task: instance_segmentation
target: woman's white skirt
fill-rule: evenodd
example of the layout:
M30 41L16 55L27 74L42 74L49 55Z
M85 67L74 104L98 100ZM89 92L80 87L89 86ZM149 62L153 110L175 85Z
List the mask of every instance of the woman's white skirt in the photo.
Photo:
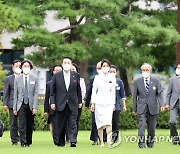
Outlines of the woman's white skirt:
M112 104L104 104L106 105L102 104L95 104L95 119L97 127L97 129L102 128L100 127L107 125L111 125L112 127L112 121L113 111L114 105Z

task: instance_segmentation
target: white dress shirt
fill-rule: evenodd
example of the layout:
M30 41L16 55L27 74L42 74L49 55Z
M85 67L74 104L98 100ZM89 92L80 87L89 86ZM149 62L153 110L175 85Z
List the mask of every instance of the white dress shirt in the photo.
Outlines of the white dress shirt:
M70 82L70 70L67 74L65 71L63 71L64 79L67 91L68 91L69 86Z

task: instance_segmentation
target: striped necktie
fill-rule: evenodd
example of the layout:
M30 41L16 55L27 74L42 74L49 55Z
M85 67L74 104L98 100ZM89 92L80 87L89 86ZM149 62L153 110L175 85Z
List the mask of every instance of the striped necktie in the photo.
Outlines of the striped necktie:
M145 87L147 94L149 90L149 83L147 79L146 80L145 79L146 83Z

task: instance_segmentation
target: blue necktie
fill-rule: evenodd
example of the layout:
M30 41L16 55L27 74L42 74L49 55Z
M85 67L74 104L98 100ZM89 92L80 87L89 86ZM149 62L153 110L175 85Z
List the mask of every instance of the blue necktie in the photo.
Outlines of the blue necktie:
M147 94L149 90L149 83L147 79L146 80L145 79L146 83L145 87Z

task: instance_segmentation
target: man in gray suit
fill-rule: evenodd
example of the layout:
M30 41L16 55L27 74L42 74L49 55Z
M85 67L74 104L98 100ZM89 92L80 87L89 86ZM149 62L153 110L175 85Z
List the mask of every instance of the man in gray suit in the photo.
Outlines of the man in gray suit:
M167 91L166 102L167 105L166 106L167 109L170 109L170 136L173 138L172 143L173 144L177 145L178 144L180 145L179 137L178 135L177 128L176 124L177 126L177 119L178 115L180 112L180 62L176 67L176 75L178 76L176 76L172 78L171 78L169 86Z
M29 74L31 69L33 69L32 63L30 61L26 60L24 60L21 65L22 71L23 69L23 74L16 78L14 82L14 102L13 106L14 114L17 115L18 115L19 121L19 128L21 147L23 147L30 146L32 143L32 136L34 121L34 116L38 108L38 78L31 74Z
M139 125L138 134L139 140L138 144L139 148L145 148L145 131L146 121L147 123L147 129L148 133L146 142L148 147L151 148L154 146L154 140L156 124L156 117L159 111L158 105L157 101L158 101L161 107L161 111L164 111L165 108L164 105L163 90L160 83L157 79L150 76L152 71L152 68L150 64L145 63L141 66L142 73L142 77L139 78L134 81L134 85L133 104L133 109L134 115L138 115L139 121Z
M20 70L21 62L20 60L14 60L12 65L12 69L14 73L14 74L11 75L6 77L4 81L3 98L3 108L5 111L9 110L10 129L10 133L12 145L17 145L19 140L18 130L17 121L17 115L16 117L13 113L13 109L14 93L14 79L21 74L21 68Z

